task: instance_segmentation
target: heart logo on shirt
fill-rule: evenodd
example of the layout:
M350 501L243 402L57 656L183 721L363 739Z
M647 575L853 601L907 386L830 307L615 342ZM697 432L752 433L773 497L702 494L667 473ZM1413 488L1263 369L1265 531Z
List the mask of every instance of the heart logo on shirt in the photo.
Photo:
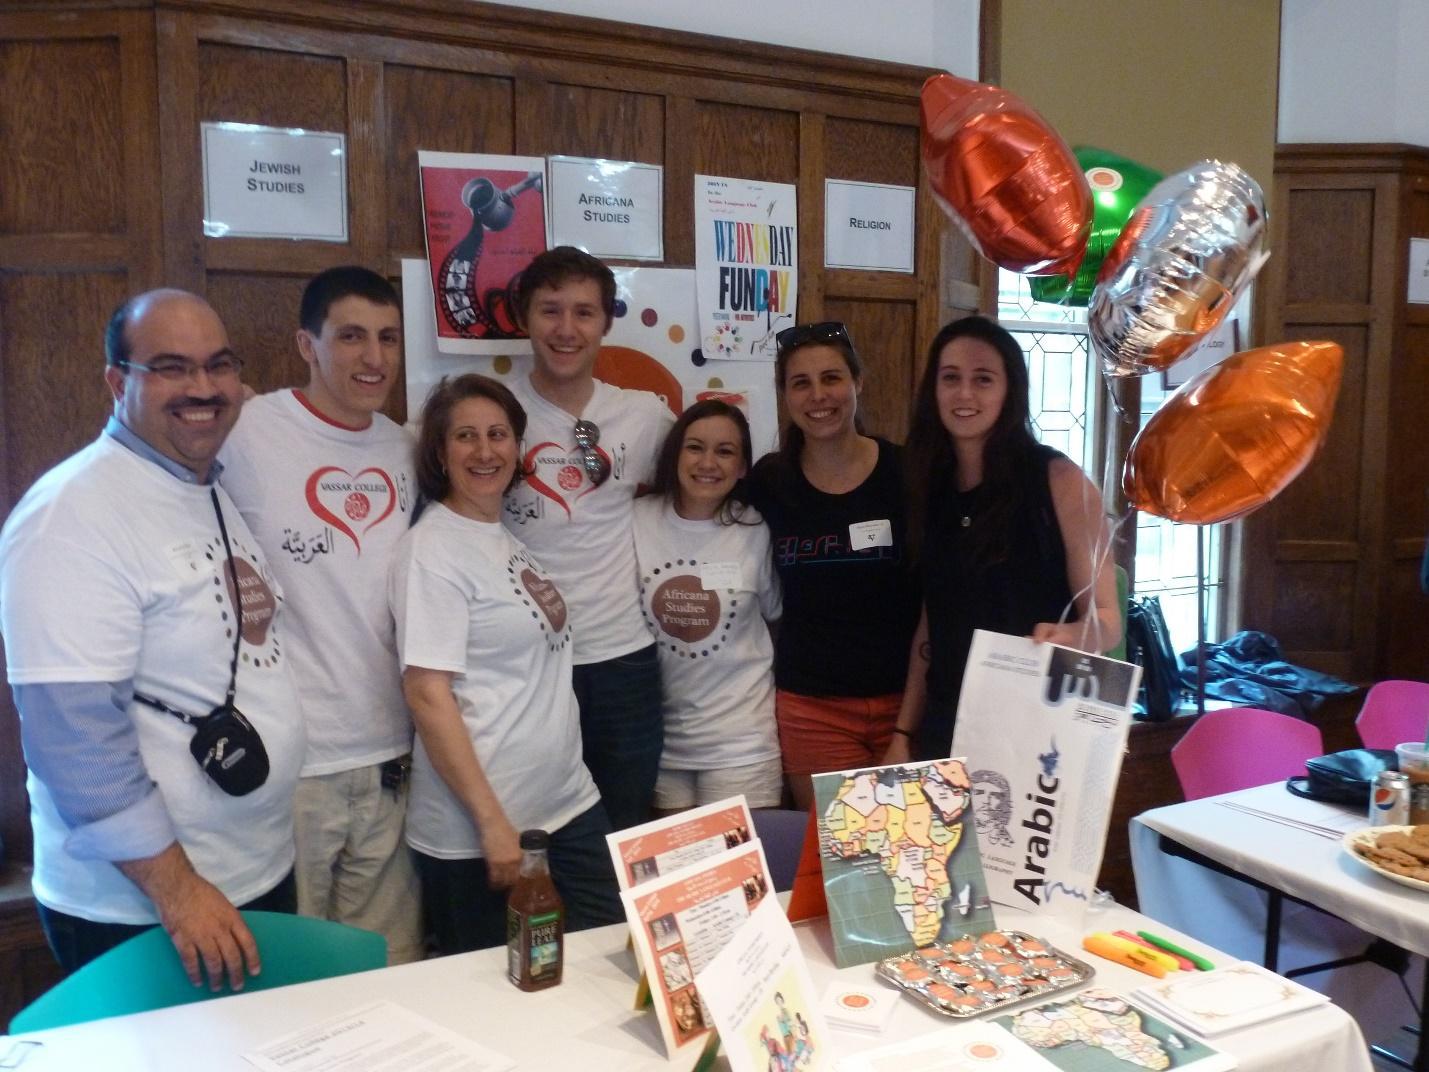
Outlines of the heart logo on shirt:
M545 441L529 449L524 458L525 480L533 490L557 503L570 517L572 504L595 489L585 471L580 450L566 447L553 441ZM610 456L598 445L595 450L610 464Z
M564 630L567 619L567 609L562 596L553 582L536 574L533 570L528 567L522 569L519 576L523 586L532 599L544 614L551 627L553 633L559 634Z
M361 536L387 518L395 509L397 498L394 482L384 470L374 467L362 470L355 475L338 466L327 466L315 470L308 479L305 489L306 499L313 513L321 520L349 538L361 556Z

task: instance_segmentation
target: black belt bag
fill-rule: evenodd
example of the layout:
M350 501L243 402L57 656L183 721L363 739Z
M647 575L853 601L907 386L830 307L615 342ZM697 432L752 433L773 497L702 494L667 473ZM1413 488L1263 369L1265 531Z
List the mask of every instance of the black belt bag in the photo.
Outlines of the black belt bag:
M153 697L135 692L135 700L175 717L194 728L195 732L190 742L190 750L201 770L223 791L234 796L246 795L264 784L270 771L269 759L259 732L234 704L242 628L242 610L235 606L234 647L225 702L214 707L207 716L191 715ZM240 591L234 560L216 490L211 487L211 496L227 557L227 566L235 595Z

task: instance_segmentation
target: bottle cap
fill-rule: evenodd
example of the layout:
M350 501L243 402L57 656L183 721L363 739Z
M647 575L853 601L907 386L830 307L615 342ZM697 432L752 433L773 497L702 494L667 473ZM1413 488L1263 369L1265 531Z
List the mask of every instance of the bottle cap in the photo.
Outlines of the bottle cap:
M522 850L548 850L550 837L547 831L539 829L532 829L521 832L519 840L519 845Z

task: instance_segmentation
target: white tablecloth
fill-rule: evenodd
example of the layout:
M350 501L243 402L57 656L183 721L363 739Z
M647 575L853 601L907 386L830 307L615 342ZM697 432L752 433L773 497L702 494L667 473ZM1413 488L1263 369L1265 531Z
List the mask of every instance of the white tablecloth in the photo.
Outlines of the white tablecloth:
M1356 810L1303 800L1276 784L1152 810L1131 821L1130 839L1139 906L1144 914L1251 961L1261 961L1267 896L1255 888L1161 851L1160 834L1220 863L1330 911L1348 924L1290 902L1284 905L1279 969L1288 970L1362 952L1372 936L1384 937L1412 952L1429 954L1429 895L1399 885L1370 871L1343 851L1339 836L1320 836L1237 809L1250 808L1342 831L1367 826ZM1370 1039L1384 1038L1417 1018L1401 983L1394 975L1373 964L1360 965L1304 976L1299 981L1326 993L1354 1016ZM1422 991L1423 960L1413 962L1407 986L1417 997Z
M672 1063L666 1060L653 1012L631 1009L637 977L623 926L568 935L564 982L558 987L531 995L517 991L504 978L504 949L486 951L102 1021L22 1037L44 1042L24 1063L20 1072L91 1069L155 1072L252 1072L242 1054L294 1031L379 999L391 1000L517 1060L524 1070L578 1069L582 1072L689 1069L698 1055L691 1050ZM1370 1072L1365 1043L1353 1019L1332 1005L1215 1039L1214 1046L1237 1056L1243 1072ZM950 1022L910 1001L904 1001L883 1036L836 1032L838 1051L850 1053L942 1028ZM819 991L837 976L826 919L795 925ZM1224 962L1221 953L1117 905L1088 918L1086 931L1150 927ZM1078 954L1084 931L1030 922L1024 913L998 908L998 925L1028 930ZM1125 993L1149 981L1149 977L1084 954L1097 968L1097 984ZM848 977L869 980L873 969L868 965L843 970ZM9 1042L0 1037L0 1056Z

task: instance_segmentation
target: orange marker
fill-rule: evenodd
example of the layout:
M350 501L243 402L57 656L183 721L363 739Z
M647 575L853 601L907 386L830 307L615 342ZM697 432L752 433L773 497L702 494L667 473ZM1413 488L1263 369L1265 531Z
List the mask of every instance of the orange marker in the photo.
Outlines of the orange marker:
M1083 939L1083 948L1096 955L1157 978L1163 978L1168 970L1146 950L1133 946L1129 949L1124 947L1131 945L1105 934L1092 934Z

